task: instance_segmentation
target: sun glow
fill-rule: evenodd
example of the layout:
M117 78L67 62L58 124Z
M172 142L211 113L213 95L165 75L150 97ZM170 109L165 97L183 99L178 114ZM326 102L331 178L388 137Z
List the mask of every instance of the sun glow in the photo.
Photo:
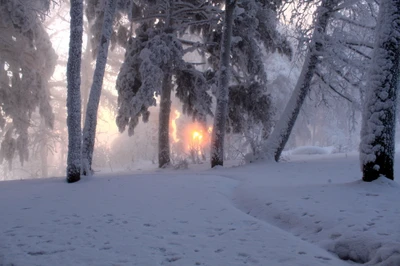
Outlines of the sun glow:
M170 131L171 143L171 153L179 158L184 158L189 156L192 160L198 162L201 160L205 160L207 153L208 155L211 137L212 127L200 122L189 122L189 118L182 116L181 112L177 110L173 110L171 113Z
M197 131L194 131L192 135L192 140L195 141L201 142L201 141L203 137L201 133Z

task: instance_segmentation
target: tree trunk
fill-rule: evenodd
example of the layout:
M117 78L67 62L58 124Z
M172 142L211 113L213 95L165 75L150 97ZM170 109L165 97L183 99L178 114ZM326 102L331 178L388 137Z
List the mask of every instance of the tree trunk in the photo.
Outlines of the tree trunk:
M43 136L40 147L40 152L41 170L41 176L45 178L48 177L48 139L47 130L44 119L42 117L40 124L40 131L42 132Z
M83 55L82 62L82 84L81 88L82 106L82 118L84 122L86 118L87 106L91 84L91 82L90 77L93 76L93 72L91 62L92 62L91 41L88 34L87 38L85 50ZM90 25L87 26L87 31L90 31Z
M162 88L160 100L159 123L159 149L158 153L159 167L162 168L168 166L170 163L170 153L169 130L170 121L171 101L171 94L172 86L171 88L172 77L170 72L165 71L162 83Z
M226 130L226 122L228 114L228 110L230 69L231 41L232 37L233 19L233 15L236 4L236 0L225 0L225 22L221 46L220 70L217 94L217 101L211 143L211 167L219 165L223 166L224 156L224 141Z
M83 0L71 0L71 4L70 15L71 19L70 26L70 35L69 56L67 66L67 106L68 146L67 171L67 182L70 183L76 182L80 180L81 162L81 108L80 85L81 80L80 75L82 47L83 23Z
M266 159L275 159L275 161L279 161L282 152L288 140L306 96L309 92L312 79L317 66L320 60L321 53L323 48L323 39L328 23L328 21L336 4L336 0L323 0L320 7L317 10L317 17L315 23L315 27L308 52L303 65L302 70L294 90L289 101L286 106L284 111L267 141L265 145L266 155Z
M368 77L366 100L363 112L363 119L361 132L360 155L360 159L363 175L363 180L368 182L378 179L381 175L394 180L393 166L394 162L395 144L396 108L396 100L398 81L400 50L400 0L381 0L376 32L376 38L371 65Z
M97 121L97 115L103 82L108 53L109 44L112 32L113 23L116 7L117 0L108 0L104 16L104 20L102 28L102 34L99 45L96 65L89 97L83 135L82 151L83 169L83 173L86 175L91 175L92 169L92 163L95 140Z

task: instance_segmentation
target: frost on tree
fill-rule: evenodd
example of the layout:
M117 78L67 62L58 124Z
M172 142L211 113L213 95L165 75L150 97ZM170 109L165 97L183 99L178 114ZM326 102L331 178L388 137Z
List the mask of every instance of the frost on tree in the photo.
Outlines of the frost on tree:
M324 38L329 19L335 11L334 7L337 5L338 0L322 0L321 4L317 9L314 30L309 46L309 50L304 61L301 73L294 90L284 110L273 131L269 137L265 145L263 157L269 160L273 159L277 162L288 140L304 101L309 92L312 79L318 64L320 62L323 49Z
M393 169L395 148L395 128L396 100L399 70L400 48L400 0L382 0L380 5L374 50L368 78L366 101L364 106L360 148L360 158L364 181L372 181L382 176L390 179L394 179Z
M253 155L259 154L262 141L268 137L272 126L271 119L274 114L274 109L268 89L268 81L263 58L264 54L277 52L291 58L291 48L287 41L277 30L277 9L281 6L281 1L268 2L256 0L245 0L236 2L237 6L233 15L234 25L232 30L231 55L231 77L229 81L228 112L226 128L226 133L239 133L244 135L251 148ZM216 86L221 53L220 45L207 45L208 62L212 68L207 71L207 77L212 86ZM212 26L204 35L205 42L220 44L222 39L222 22Z
M175 88L176 96L184 103L183 112L197 118L210 114L211 97L207 93L206 80L201 72L196 69L183 59L185 53L183 41L186 45L191 41L185 41L184 36L177 37L199 19L207 18L206 11L214 7L205 1L180 1L175 5L176 1L170 0L168 1L140 1L136 2L141 11L135 14L134 19L141 21L136 30L136 36L130 38L126 51L125 59L117 80L118 100L118 109L117 124L121 132L128 126L128 134L132 135L140 117L147 123L150 113L148 108L156 105L156 97L160 97L159 126L159 167L166 167L170 162L169 131L170 120L171 98L172 92Z
M225 12L224 27L221 45L221 55L217 90L216 93L216 108L211 143L211 168L219 165L223 165L224 155L224 140L226 128L226 121L228 117L229 86L229 82L231 69L230 63L232 35L233 21L234 17L233 16L236 4L236 0L225 0Z
M160 103L164 108L164 112L160 111L159 146L159 166L162 167L169 162L169 133L169 119L172 69L181 64L182 52L181 44L174 35L165 33L155 34L152 30L143 32L141 28L137 30L137 37L131 39L126 53L125 60L117 80L118 100L118 108L117 124L121 132L128 126L128 135L133 135L134 129L137 125L141 115L144 122L148 121L150 113L147 108L156 105L156 97L161 95ZM154 35L154 37L148 36L149 33Z
M31 115L38 110L40 115L44 118L46 126L50 128L53 126L54 116L49 102L50 98L48 86L48 82L54 71L57 58L49 37L42 24L43 16L48 10L51 1L27 0L16 1L12 0L0 1L0 122L1 134L0 163L5 159L11 165L14 155L18 153L21 164L28 159L28 129L31 123Z
M92 170L92 162L95 140L97 121L97 116L104 76L108 53L109 45L112 33L112 29L117 2L117 0L107 0L107 5L105 9L103 26L101 39L99 41L97 50L98 52L95 71L94 74L88 102L86 112L82 143L82 156L83 170L84 174L90 175Z
M187 68L187 64L183 60L183 51L181 42L172 34L164 33L156 33L151 30L144 32L140 29L138 29L136 38L132 38L129 43L124 63L122 67L117 81L118 99L118 108L117 124L121 132L128 126L128 134L133 135L134 129L137 125L141 115L144 122L147 122L150 114L148 108L156 105L156 97L160 95L160 114L159 137L159 166L162 167L169 163L169 120L171 100L172 80L172 75L174 74L184 79L177 81L178 85L177 93L180 97L190 99L197 101L194 95L184 89L182 85L190 83L196 87L188 87L188 89L201 92L197 95L202 95L201 88L205 88L205 79L194 69ZM193 103L188 102L184 108L188 113L193 114L204 113L203 109L208 110L207 108L202 108L203 104ZM206 97L207 103L211 104L211 100ZM196 82L195 76L199 77Z
M81 105L80 86L81 80L80 75L82 47L83 23L83 4L82 0L71 0L70 18L70 37L69 54L67 66L67 106L68 146L67 169L67 182L72 183L80 180L81 164Z
M113 25L111 32L110 41L111 50L112 50L119 45L125 48L127 44L129 30L127 26L127 20L132 21L132 12L138 12L138 6L134 3L137 1L131 0L115 0L116 4ZM85 13L87 20L88 18L89 30L87 33L90 42L92 57L96 58L98 54L99 43L102 37L103 31L103 26L104 20L107 10L108 0L88 0L84 2L86 3Z

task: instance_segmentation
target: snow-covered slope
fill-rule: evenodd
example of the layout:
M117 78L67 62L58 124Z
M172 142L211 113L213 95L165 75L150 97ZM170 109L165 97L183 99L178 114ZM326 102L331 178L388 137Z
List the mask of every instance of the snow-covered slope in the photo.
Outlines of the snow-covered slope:
M293 158L290 162L254 165L225 169L172 171L166 170L115 176L109 175L98 176L72 184L66 184L63 179L56 178L50 179L0 182L0 265L183 265L336 265L348 265L334 254L353 259L356 253L362 262L366 259L376 265L380 257L383 261L380 265L400 265L395 259L399 251L400 235L396 222L400 217L399 206L396 200L400 194L400 189L396 182L381 181L371 184L366 184L355 181L360 175L356 156L346 156L342 154Z

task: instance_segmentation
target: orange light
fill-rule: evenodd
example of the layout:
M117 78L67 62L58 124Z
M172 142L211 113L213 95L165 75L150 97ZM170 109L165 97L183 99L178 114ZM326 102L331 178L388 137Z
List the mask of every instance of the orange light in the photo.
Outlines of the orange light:
M185 125L184 134L182 134L181 140L184 144L184 146L186 150L186 152L194 152L200 154L198 155L203 154L206 150L210 143L210 133L212 129L212 127L208 127L203 125L203 124L196 122Z
M175 143L179 142L180 140L177 136L177 128L176 121L181 115L181 113L177 110L175 110L175 119L174 117L171 121L172 131L172 136Z
M201 141L203 137L201 133L197 131L194 131L192 135L192 139L195 141L196 140L198 140L198 142L202 142Z
M213 127L210 126L208 129L208 133L212 133Z

